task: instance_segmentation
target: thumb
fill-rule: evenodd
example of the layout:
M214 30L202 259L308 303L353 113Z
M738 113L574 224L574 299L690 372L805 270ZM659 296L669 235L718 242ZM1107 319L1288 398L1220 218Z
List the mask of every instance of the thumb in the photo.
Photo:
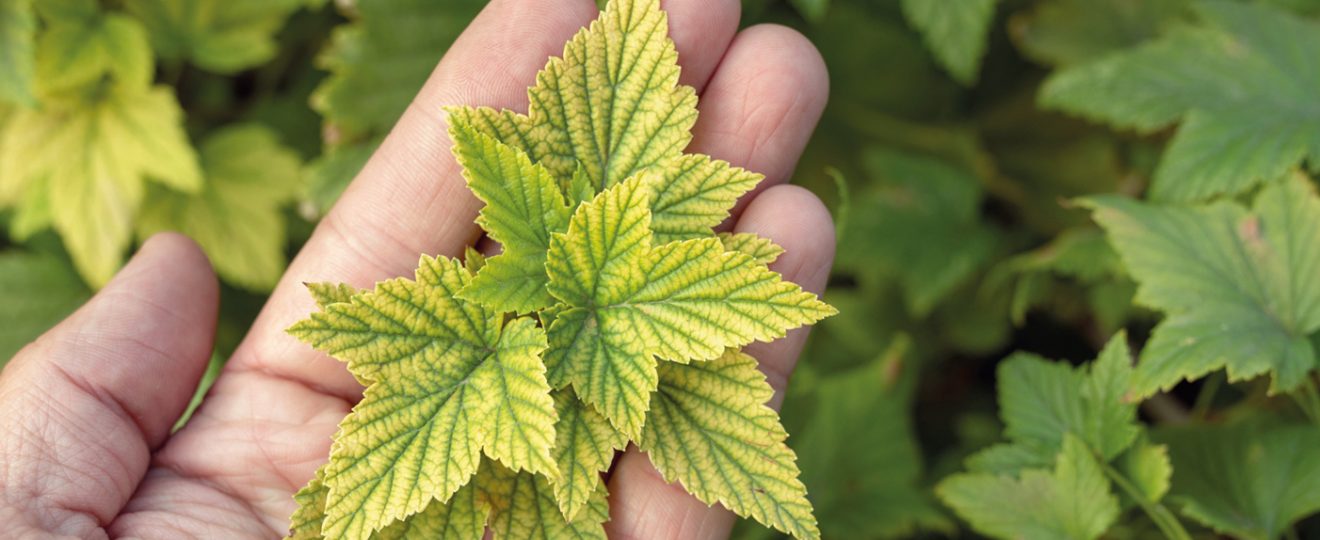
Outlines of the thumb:
M175 233L154 236L103 290L70 317L19 353L0 375L0 522L16 523L18 528L84 537L97 535L99 528L109 523L131 496L149 463L151 450L162 443L189 400L211 353L218 303L218 285L205 256L191 240Z

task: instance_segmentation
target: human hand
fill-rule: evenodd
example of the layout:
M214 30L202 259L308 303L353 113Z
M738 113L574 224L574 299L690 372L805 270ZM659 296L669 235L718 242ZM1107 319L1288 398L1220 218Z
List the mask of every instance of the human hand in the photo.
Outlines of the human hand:
M169 537L264 538L284 535L294 505L291 496L326 458L332 433L363 390L342 365L286 335L283 330L316 309L301 282L346 282L365 288L380 280L411 273L421 253L457 255L481 233L473 222L480 204L467 189L452 156L441 105L464 103L526 110L526 85L569 36L595 16L592 0L494 0L455 43L389 137L296 258L247 336L188 425L173 436L168 431L189 400L210 356L217 310L218 287L202 253L177 234L154 237L110 284L82 309L21 352L0 375L0 521L17 537L47 533L80 537ZM665 2L683 68L682 82L698 89L701 114L690 149L766 174L766 183L740 203L731 228L768 237L787 250L771 267L811 291L823 289L834 250L830 215L810 192L784 185L823 108L828 86L822 61L806 39L786 28L765 26L737 32L740 1L674 0ZM632 449L617 459L609 481L612 538L723 538L734 521L731 513L709 507L662 479L644 455ZM780 341L748 347L777 391L775 406L807 333L799 329Z

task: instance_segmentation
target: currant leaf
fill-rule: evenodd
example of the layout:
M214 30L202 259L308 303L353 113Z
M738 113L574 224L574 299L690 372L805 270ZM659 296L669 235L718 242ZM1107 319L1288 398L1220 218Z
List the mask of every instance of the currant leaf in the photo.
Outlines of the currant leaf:
M35 73L35 45L36 23L32 10L32 0L0 0L0 103L6 102L23 106L33 106L36 102L33 84Z
M546 358L551 380L557 388L571 382L580 396L603 413L614 426L632 439L639 433L656 380L656 358L681 362L715 359L727 348L782 337L787 329L816 321L833 314L835 310L743 254L726 251L715 237L652 245L649 205L651 193L640 177L608 189L576 210L565 233L553 234L547 264L550 293L569 307L555 319L548 332L551 346Z
M1151 190L1151 198L1174 201L1195 201L1223 194L1237 194L1262 182L1278 179L1304 159L1320 160L1320 108L1313 97L1320 91L1320 78L1311 59L1320 54L1320 24L1264 4L1214 1L1192 3L1205 25L1180 29L1157 41L1057 73L1043 87L1039 101L1044 105L1130 128L1151 132L1181 120L1181 125L1159 164Z
M206 181L202 190L192 195L159 188L150 192L138 218L137 227L139 237L145 238L159 231L174 230L187 234L203 248L220 276L230 283L252 290L263 291L272 289L285 269L285 220L281 209L296 198L301 188L300 176L301 164L296 153L280 144L276 135L267 128L254 124L227 127L215 133L200 145L200 158Z
M543 167L533 164L525 154L459 122L451 122L450 134L454 142L454 150L472 192L485 203L479 214L478 224L504 248L501 254L488 259L472 281L460 294L468 300L481 303L498 311L524 313L547 307L554 301L546 290L548 280L545 264L551 233L564 231L571 212L560 191L558 183Z
M628 441L625 436L615 430L604 416L578 398L570 388L553 392L558 420L555 427L556 437L553 452L560 476L551 482L559 508L567 519L573 520L579 511L592 500L594 494L604 489L601 474L611 466L616 451L624 450Z
M678 84L679 72L676 47L668 36L668 15L660 9L659 0L611 1L592 24L575 35L565 46L562 57L553 58L536 77L537 84L529 90L530 106L527 116L485 108L465 111L483 131L523 151L565 183L580 166L596 191L608 188L652 167L664 167L688 145L697 115L695 90Z
M682 155L666 167L648 171L647 180L652 186L652 228L655 243L710 237L712 229L727 219L737 199L757 186L764 177L760 175L699 154Z
M955 3L935 2L923 0L903 0L901 4L905 17L923 35L924 40L941 64L960 84L971 85L976 80L981 60L986 48L990 26L994 19L996 0L967 0Z
M956 474L942 481L936 488L937 495L969 522L978 532L995 538L1033 540L1093 540L1101 536L1119 516L1119 505L1099 464L1083 442L1070 434L1065 436L1053 470L1029 469L1021 471L1020 475L983 473L968 473Z
M275 55L277 48L274 36L291 14L305 5L319 5L322 0L126 0L124 7L148 29L153 47L161 59L188 60L205 69L221 73L231 73L264 63Z
M388 524L424 509L433 500L445 501L476 474L482 453L514 468L557 476L552 450L556 414L538 355L546 347L544 333L529 319L516 319L501 327L502 315L455 297L471 278L469 272L453 260L422 258L415 280L398 279L379 283L373 292L355 295L349 303L335 303L289 329L291 334L348 363L351 372L369 385L363 399L341 425L324 479L329 491L324 533L333 537L364 538Z
M195 192L203 186L199 165L181 125L181 112L173 96L163 87L139 91L115 85L92 97L47 98L41 109L17 111L7 124L0 140L0 205L11 204L32 184L43 183L50 202L50 221L62 237L80 274L93 286L104 285L117 270L132 236L134 216L143 201L147 179L186 192Z
M1167 318L1156 327L1142 354L1133 379L1133 393L1143 397L1225 367L1231 382L1271 373L1270 392L1287 392L1297 388L1316 365L1315 351L1308 336L1320 329L1320 284L1310 276L1320 275L1320 201L1311 182L1299 174L1261 189L1250 210L1228 200L1198 207L1153 205L1115 196L1097 197L1087 201L1138 285L1136 302L1166 312Z
M686 364L665 362L660 368L660 381L638 445L667 480L680 482L687 491L708 504L718 504L800 539L818 539L820 534L802 483L794 454L785 442L787 435L775 412L766 405L774 393L751 356L732 350L716 360Z

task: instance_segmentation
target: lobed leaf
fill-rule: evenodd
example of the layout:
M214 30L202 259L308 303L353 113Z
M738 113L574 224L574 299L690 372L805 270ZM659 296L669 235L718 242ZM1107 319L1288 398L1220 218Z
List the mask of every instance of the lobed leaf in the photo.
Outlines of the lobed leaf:
M925 42L945 69L961 84L970 85L975 82L982 58L986 49L989 31L994 18L996 0L964 0L956 2L943 2L927 0L903 0L901 4L905 17L923 36Z
M665 363L660 366L660 382L638 444L667 481L679 481L689 493L708 504L718 504L800 539L820 538L820 534L802 483L793 451L785 443L787 435L774 411L766 405L774 393L752 357L740 352L731 351L714 360L689 364Z
M1320 328L1320 285L1308 277L1320 274L1320 203L1313 185L1299 174L1287 180L1270 184L1257 195L1252 210L1228 201L1197 207L1165 206L1141 203L1118 197L1097 197L1087 202L1139 286L1135 301L1167 313L1167 317L1154 331L1133 377L1133 392L1143 397L1225 367L1231 382L1271 373L1271 392L1287 392L1297 388L1316 364L1315 352L1308 336Z

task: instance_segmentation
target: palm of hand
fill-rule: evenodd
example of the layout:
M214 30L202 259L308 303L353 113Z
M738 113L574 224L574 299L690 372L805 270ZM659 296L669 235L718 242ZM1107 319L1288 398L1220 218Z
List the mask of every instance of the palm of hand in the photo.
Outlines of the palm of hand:
M439 105L456 103L526 109L525 85L567 38L595 15L592 0L567 0L553 6L530 0L494 0L450 50L399 124L293 263L188 427L172 435L168 431L186 404L210 356L219 290L203 254L186 238L166 234L149 241L118 277L84 308L20 353L0 377L0 519L20 536L52 533L77 537L171 537L262 538L282 536L294 506L291 496L326 458L331 435L363 390L340 364L285 335L282 330L315 308L301 281L342 281L365 287L381 279L410 274L421 253L456 254L480 235L472 221L480 204L467 191L451 155ZM822 60L800 35L779 27L753 27L737 33L739 1L675 0L665 2L683 68L683 82L698 88L702 110L691 149L766 174L766 184L744 200L732 228L771 238L787 250L773 268L810 290L822 289L833 254L832 227L824 207L807 191L783 185L823 108L827 85ZM641 454L632 449L617 460L610 479L611 537L717 538L726 536L733 519L665 483ZM780 391L806 336L800 330L777 342L748 347Z

